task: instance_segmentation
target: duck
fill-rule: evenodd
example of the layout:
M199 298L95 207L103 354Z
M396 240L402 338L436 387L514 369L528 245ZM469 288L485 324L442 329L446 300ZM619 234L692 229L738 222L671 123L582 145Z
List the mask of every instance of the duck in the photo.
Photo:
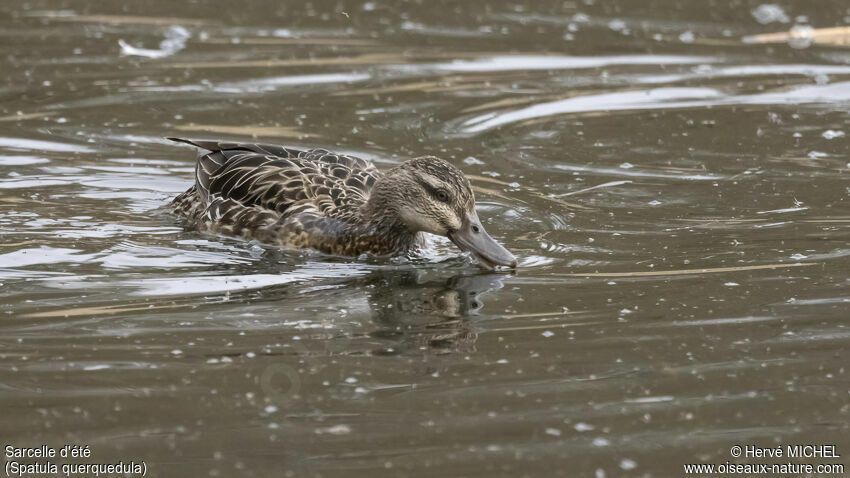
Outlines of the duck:
M424 246L426 233L446 237L462 251L470 252L485 269L517 268L516 257L488 234L476 212L474 195L469 181L460 169L435 156L423 156L410 159L387 171L379 171L371 161L321 148L303 149L272 145L186 139L170 137L166 139L198 147L194 184L170 202L171 211L186 219L188 225L202 231L244 238L288 248L310 248L327 254L358 257L362 255L388 256L412 252Z

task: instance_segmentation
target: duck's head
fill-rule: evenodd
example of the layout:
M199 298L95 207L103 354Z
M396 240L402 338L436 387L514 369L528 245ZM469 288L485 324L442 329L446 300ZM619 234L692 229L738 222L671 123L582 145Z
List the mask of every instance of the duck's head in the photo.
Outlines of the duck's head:
M400 223L412 233L425 232L447 237L462 250L471 252L483 266L492 269L497 266L516 267L516 258L486 232L475 210L475 200L469 181L460 170L443 160L431 155L410 160L391 170L375 184L370 196L371 205L392 213Z

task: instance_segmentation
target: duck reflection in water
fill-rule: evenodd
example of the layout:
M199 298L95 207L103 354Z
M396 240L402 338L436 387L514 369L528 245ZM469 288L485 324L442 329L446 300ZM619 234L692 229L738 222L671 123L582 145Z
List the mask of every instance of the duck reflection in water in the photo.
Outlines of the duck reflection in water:
M373 319L380 328L369 335L373 338L390 344L372 352L380 354L395 354L418 350L436 353L449 353L474 350L477 333L469 317L478 315L484 305L483 298L490 292L503 288L504 274L459 275L448 279L423 279L416 271L399 275L384 276L372 283L373 292L370 297Z

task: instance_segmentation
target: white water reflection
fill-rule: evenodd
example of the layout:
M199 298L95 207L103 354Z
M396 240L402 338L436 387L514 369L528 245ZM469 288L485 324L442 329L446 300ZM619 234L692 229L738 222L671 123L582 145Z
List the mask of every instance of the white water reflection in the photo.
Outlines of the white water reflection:
M15 150L39 151L62 152L92 152L94 149L78 144L69 144L50 141L8 137L0 137L0 147Z
M17 156L0 156L0 166L17 166L37 164L41 164L49 162L49 160L45 158L41 158L33 156L15 155Z
M838 65L792 64L785 65L751 65L718 67L707 65L701 65L689 73L662 75L655 74L649 75L640 75L633 78L634 82L645 84L660 84L677 82L696 79L704 79L736 77L773 76L783 76L794 75L815 77L821 75L843 75L850 74L850 66Z
M306 85L332 83L352 83L365 81L371 79L372 75L365 73L353 73L339 73L306 75L284 76L256 79L234 82L226 82L219 85L214 88L215 91L223 93L240 93L244 92L255 93L260 93L272 91L284 86Z
M410 65L409 68L428 68L441 71L462 72L493 72L517 70L560 70L597 68L620 65L650 65L654 66L665 65L688 65L719 62L719 58L704 56L648 55L585 56L527 55L506 55L482 58L471 60L456 60L452 62L427 65Z
M271 274L188 276L161 278L151 278L132 280L115 280L107 282L86 279L97 279L97 277L65 277L58 279L46 278L41 281L43 286L59 289L102 289L127 288L134 290L128 294L138 296L175 296L205 294L212 294L259 289L271 286L322 279L343 279L364 276L373 269L359 264L346 264L308 263L298 266L295 270Z
M663 109L677 109L716 106L745 105L820 104L831 104L850 101L850 82L841 82L827 85L813 85L793 88L787 91L745 95L727 95L718 90L710 88L658 88L647 90L631 91L582 96L538 104L512 111L502 113L493 112L476 116L464 121L462 132L469 133L482 132L508 124L555 115L601 111L617 111Z
M194 84L174 86L144 86L133 88L139 92L213 92L225 94L260 93L264 93L277 90L281 87L290 86L361 82L371 79L372 75L365 73L352 73L339 73L279 76L231 82Z
M123 243L118 245L97 260L105 269L157 268L161 269L184 268L206 268L224 265L248 264L252 262L253 258L228 253L197 250L184 250L166 247L141 246L133 243Z
M641 170L604 167L588 165L577 165L565 163L552 165L556 169L565 171L588 172L598 175L621 177L650 178L658 178L707 181L714 180L720 180L728 177L723 175L707 173L689 173L685 171L680 172L660 171L649 170L645 169Z
M705 100L723 98L722 92L709 88L659 88L657 89L609 93L576 97L550 102L542 103L506 113L490 113L474 117L465 121L463 131L470 133L481 132L511 123L558 114L583 112L685 107L705 104Z
M27 248L0 255L0 268L15 268L35 265L64 263L82 263L90 260L96 256L96 254L84 254L80 249L60 248L56 248L45 246L37 248Z

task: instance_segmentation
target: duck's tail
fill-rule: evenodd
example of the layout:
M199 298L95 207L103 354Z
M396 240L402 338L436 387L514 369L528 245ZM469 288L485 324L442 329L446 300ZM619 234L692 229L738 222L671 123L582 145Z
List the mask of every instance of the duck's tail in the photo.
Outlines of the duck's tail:
M198 140L172 137L167 137L166 139L177 142L192 145L211 152L230 151L243 151L252 152L265 155L272 155L284 158L291 158L298 157L302 150L298 149L275 145L248 143L225 142L219 141Z
M194 146L210 151L219 151L223 149L228 149L225 147L234 143L223 143L216 141L212 141L198 140L174 137L166 137L166 139L176 142L188 144Z

